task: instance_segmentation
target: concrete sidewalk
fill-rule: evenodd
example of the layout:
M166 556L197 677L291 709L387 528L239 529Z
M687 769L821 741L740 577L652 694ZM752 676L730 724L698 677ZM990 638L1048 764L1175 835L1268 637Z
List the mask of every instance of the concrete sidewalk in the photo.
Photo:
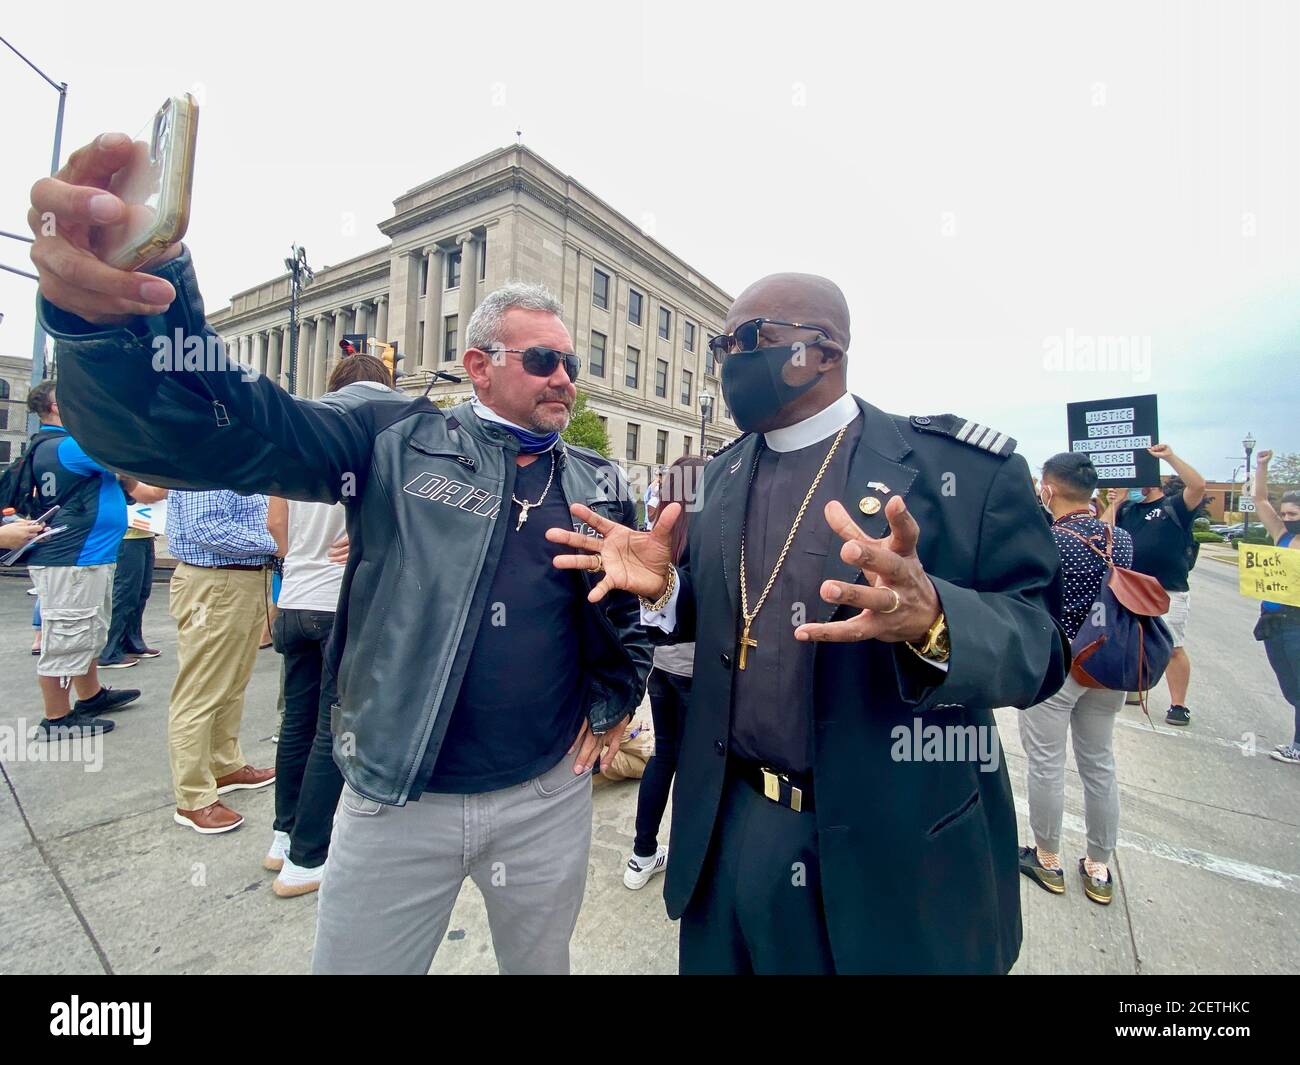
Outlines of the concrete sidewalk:
M1133 707L1124 711L1116 739L1123 802L1116 902L1104 909L1088 902L1071 878L1066 896L1055 898L1022 880L1025 943L1016 972L1295 972L1300 909L1300 770L1266 758L1270 746L1290 738L1291 715L1250 632L1255 607L1236 595L1233 570L1217 565L1196 568L1189 639L1194 662L1191 728L1177 731L1162 725L1168 695L1162 685L1153 698L1154 731ZM145 692L104 740L102 768L4 756L0 786L0 973L300 973L309 970L316 897L278 900L260 863L271 836L272 789L229 796L246 825L227 836L203 837L174 825L165 740L167 698L175 668L174 626L166 612L166 585L156 585L144 630L165 655L127 670L106 672L107 683ZM676 928L664 915L659 879L640 893L625 890L620 876L632 839L636 784L599 784L586 900L572 949L575 972L675 972ZM26 581L0 577L0 729L34 724L39 716ZM491 973L495 968L481 897L468 881L432 971ZM242 730L245 754L256 765L273 765L279 661L270 649L259 654ZM1023 761L1014 709L997 714L1025 834ZM1068 782L1065 857L1070 866L1082 851L1082 800L1072 761Z

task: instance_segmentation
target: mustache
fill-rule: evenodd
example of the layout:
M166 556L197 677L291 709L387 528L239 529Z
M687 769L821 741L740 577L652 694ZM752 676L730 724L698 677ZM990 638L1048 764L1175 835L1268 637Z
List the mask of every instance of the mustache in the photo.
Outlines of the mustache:
M554 402L563 404L568 409L572 410L573 401L566 396L562 395L542 395L537 401L537 405L549 402Z

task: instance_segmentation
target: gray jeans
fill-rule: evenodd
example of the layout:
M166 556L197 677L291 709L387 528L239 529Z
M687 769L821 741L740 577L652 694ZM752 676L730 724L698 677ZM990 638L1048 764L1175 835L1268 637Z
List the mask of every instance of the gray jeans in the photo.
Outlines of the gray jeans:
M1087 688L1068 676L1063 687L1055 696L1020 712L1020 736L1028 762L1028 793L1031 827L1037 847L1059 855L1064 804L1064 781L1067 731L1072 735L1076 762L1084 791L1088 858L1108 864L1116 846L1119 817L1119 795L1113 750L1113 734L1116 717L1124 705L1125 692Z
M568 974L570 944L585 890L592 826L591 774L574 775L572 754L566 754L554 768L521 785L473 795L426 794L402 807L382 805L345 786L339 802L319 902L313 969L316 974L369 973L426 974L445 933L464 878L471 877L483 895L500 973Z

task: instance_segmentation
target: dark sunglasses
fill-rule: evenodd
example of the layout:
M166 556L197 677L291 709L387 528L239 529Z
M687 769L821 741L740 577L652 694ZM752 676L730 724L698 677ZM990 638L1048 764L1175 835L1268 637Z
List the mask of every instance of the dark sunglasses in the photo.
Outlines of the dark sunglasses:
M551 376L562 360L570 382L577 381L581 363L577 355L542 346L532 346L525 349L496 348L487 353L508 352L521 354L523 368L530 375L546 378Z
M817 325L768 319L759 317L739 324L732 333L716 336L710 339L709 348L716 359L720 360L728 355L754 351L758 348L762 329L764 324L814 330L827 340L832 340L829 330Z

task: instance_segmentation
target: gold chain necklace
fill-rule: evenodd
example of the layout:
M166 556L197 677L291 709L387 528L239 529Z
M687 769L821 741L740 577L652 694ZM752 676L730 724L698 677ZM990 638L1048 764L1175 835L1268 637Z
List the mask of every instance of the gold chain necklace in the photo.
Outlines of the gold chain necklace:
M738 668L743 671L746 667L748 648L757 648L758 642L749 637L751 626L771 591L806 511L847 430L847 424L838 433L810 488L805 496L773 570L752 613L748 607L746 567L745 528L742 526L740 556L740 577L743 625L743 630L738 647Z

